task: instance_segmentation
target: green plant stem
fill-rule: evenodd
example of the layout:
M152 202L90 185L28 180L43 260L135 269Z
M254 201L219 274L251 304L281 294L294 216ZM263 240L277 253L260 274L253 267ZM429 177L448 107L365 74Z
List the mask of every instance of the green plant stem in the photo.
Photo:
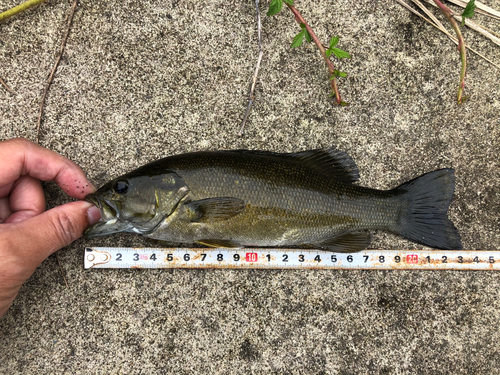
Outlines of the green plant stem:
M39 4L45 1L46 0L29 0L19 5L4 12L0 13L0 22L15 15Z
M466 99L463 97L463 93L465 86L466 64L466 49L464 40L458 24L453 16L453 12L447 7L439 0L433 0L436 4L441 10L445 15L454 29L456 33L458 41L458 49L460 53L462 65L461 69L459 89L457 95L457 99L460 104Z
M292 5L285 3L295 16L296 21L300 24L304 24L307 31L319 49L329 70L330 76L333 76L335 70L334 66L326 54L326 51L323 45L317 36L302 16L296 8ZM337 85L335 77L331 81L330 79L332 89L336 98L336 104L340 105L343 104Z

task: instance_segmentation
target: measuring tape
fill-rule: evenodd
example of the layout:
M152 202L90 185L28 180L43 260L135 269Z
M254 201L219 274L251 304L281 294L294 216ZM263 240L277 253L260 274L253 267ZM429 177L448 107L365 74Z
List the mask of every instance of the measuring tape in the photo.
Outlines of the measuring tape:
M86 247L84 258L85 269L96 268L218 268L245 269L377 269L381 270L394 269L433 270L500 270L500 251L435 250L367 250L355 253L334 253L326 251L298 249L276 249L254 248L229 249L225 248L127 248L105 247Z

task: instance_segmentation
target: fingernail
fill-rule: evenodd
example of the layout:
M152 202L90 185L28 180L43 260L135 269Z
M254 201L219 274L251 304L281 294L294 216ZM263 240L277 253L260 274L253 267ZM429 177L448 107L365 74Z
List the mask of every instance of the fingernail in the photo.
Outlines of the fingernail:
M88 182L88 187L90 191L90 192L94 192L98 189L90 182Z
M92 205L87 211L87 216L89 225L91 225L97 222L101 219L101 216L100 211L96 206Z

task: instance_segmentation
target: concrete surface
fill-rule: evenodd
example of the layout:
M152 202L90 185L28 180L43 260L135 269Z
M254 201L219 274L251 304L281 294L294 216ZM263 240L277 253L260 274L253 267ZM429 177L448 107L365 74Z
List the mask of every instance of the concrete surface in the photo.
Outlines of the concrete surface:
M340 91L350 107L335 107L329 97L328 78L316 48L311 45L292 50L288 47L299 28L287 8L273 18L264 16L269 3L262 4L264 56L256 92L256 102L242 139L236 134L247 105L248 92L258 52L254 1L242 1L110 1L82 1L77 10L64 55L48 95L42 127L41 144L78 162L96 185L159 157L195 150L248 148L278 151L296 151L335 144L354 158L360 169L362 185L388 189L422 173L444 167L456 168L457 188L450 212L467 249L500 249L499 71L470 53L466 89L471 99L461 107L455 103L460 63L456 48L444 35L408 13L393 0L329 1L297 1L297 6L326 45L331 36L341 35L339 46L354 56L337 64L349 77L339 81ZM233 374L410 374L498 374L500 366L500 273L489 272L289 271L186 270L164 271L122 270L83 270L83 248L88 245L159 246L157 242L129 234L99 239L81 239L58 253L70 287L66 289L54 256L43 262L0 322L0 374L90 373ZM0 86L0 140L20 136L35 140L40 96L62 38L69 1L50 1L0 25L0 75L17 94L11 96ZM375 232L371 248L400 249L420 247L390 234ZM466 30L466 41L499 63L499 47ZM69 201L52 183L45 184L50 207ZM500 33L499 23L477 16L482 23ZM20 0L0 0L0 11L17 4ZM484 0L491 6L500 10L499 0Z

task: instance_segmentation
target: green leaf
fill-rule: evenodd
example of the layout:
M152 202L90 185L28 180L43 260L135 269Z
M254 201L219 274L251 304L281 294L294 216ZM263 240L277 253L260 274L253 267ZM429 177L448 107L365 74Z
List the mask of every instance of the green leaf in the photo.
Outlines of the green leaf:
M470 0L467 4L462 15L462 26L465 25L465 18L472 18L474 15L474 11L476 7L475 2L475 0Z
M351 58L351 55L349 53L337 48L331 48L332 51L335 56L340 59L341 58Z
M279 13L282 8L283 4L283 0L272 0L270 4L268 13L266 14L269 16L275 15L275 14Z
M346 77L347 75L347 73L339 71L340 70L334 70L333 74L330 78L330 80L333 80L335 76L342 77Z
M334 37L332 37L330 41L330 49L336 46L339 41L340 37L338 36Z
M293 6L293 0L283 0L285 3L291 6Z
M295 36L291 45L291 48L293 48L301 46L303 42L304 34L306 32L304 28L300 33Z
M306 29L305 31L305 37L307 42L310 43L312 42L312 38L308 31Z
M332 50L331 49L327 49L325 52L328 58L331 56L332 52Z

